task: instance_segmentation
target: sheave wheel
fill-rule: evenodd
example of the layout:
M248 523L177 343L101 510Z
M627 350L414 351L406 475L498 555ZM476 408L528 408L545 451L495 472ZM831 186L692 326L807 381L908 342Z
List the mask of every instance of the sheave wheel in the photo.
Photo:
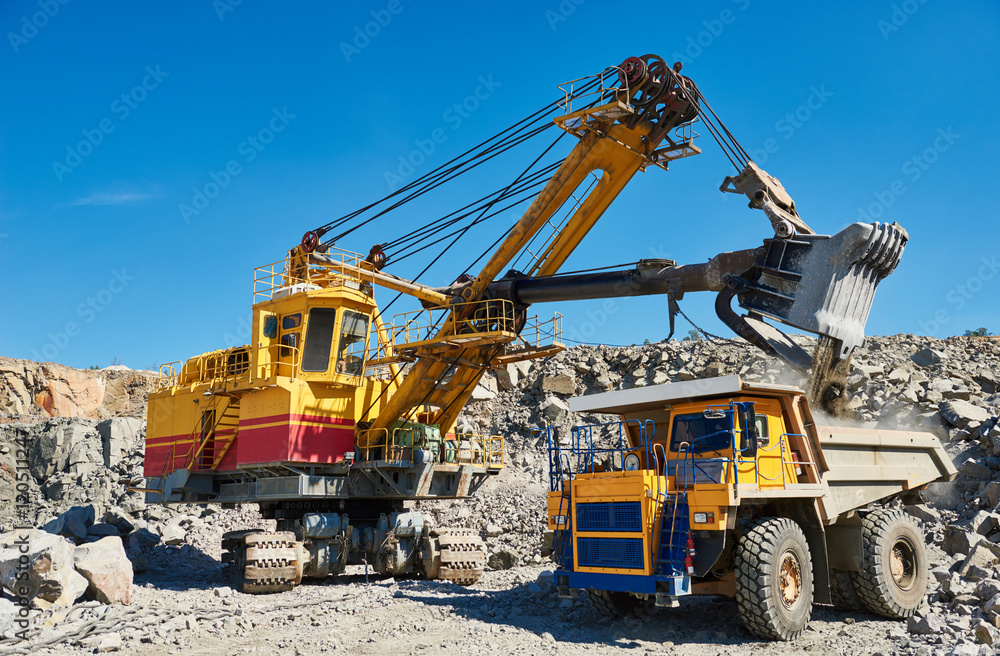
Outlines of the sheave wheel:
M926 593L928 577L928 563L922 530L908 514L900 509L872 511L862 521L863 547L863 570L854 574L854 581L859 596L869 611L888 618L899 619L910 617L921 604Z
M811 616L813 597L813 573L810 553L806 539L800 527L788 518L770 518L757 521L738 541L736 556L736 599L741 616L750 631L763 638L779 640L791 640L797 638L804 630Z

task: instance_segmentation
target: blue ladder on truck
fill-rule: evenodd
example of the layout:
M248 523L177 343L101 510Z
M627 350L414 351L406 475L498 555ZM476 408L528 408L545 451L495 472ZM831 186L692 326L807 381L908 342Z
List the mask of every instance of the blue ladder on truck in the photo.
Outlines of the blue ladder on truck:
M656 572L665 575L682 576L687 574L685 563L687 552L687 544L690 531L688 508L686 493L676 493L670 495L664 494L659 495L661 499L661 522L656 565Z

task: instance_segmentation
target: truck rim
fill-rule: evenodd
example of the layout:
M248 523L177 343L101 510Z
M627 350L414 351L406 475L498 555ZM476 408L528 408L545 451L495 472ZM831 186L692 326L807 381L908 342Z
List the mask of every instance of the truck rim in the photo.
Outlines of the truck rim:
M792 550L788 549L783 553L780 560L779 579L780 597L783 605L787 608L791 608L795 605L799 598L802 590L801 571L798 559Z
M914 548L910 541L903 537L898 537L892 544L890 555L890 572L896 586L902 590L907 590L912 587L916 578L916 561Z

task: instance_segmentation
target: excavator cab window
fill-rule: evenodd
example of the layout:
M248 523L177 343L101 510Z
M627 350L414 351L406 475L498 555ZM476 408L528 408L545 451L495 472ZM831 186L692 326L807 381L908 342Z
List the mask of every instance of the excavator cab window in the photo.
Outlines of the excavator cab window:
M276 338L278 334L278 319L276 315L267 315L264 320L263 335L265 338L272 339Z
M284 315L281 319L280 358L288 357L292 355L299 344L299 333L297 329L301 326L301 312L292 314Z
M326 372L329 368L335 330L337 309L318 307L310 309L306 329L302 362L302 370L310 372Z
M352 376L361 376L363 372L367 337L369 330L369 316L348 310L344 310L341 328L340 342L337 351L336 372Z

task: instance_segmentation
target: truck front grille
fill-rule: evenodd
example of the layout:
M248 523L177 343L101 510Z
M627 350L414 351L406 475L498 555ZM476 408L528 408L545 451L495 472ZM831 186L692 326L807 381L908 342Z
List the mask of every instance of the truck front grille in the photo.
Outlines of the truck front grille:
M585 567L643 569L644 565L643 550L643 540L636 538L577 538L578 566Z
M583 532L642 532L640 502L625 502L609 503L577 503L576 508L577 530Z

